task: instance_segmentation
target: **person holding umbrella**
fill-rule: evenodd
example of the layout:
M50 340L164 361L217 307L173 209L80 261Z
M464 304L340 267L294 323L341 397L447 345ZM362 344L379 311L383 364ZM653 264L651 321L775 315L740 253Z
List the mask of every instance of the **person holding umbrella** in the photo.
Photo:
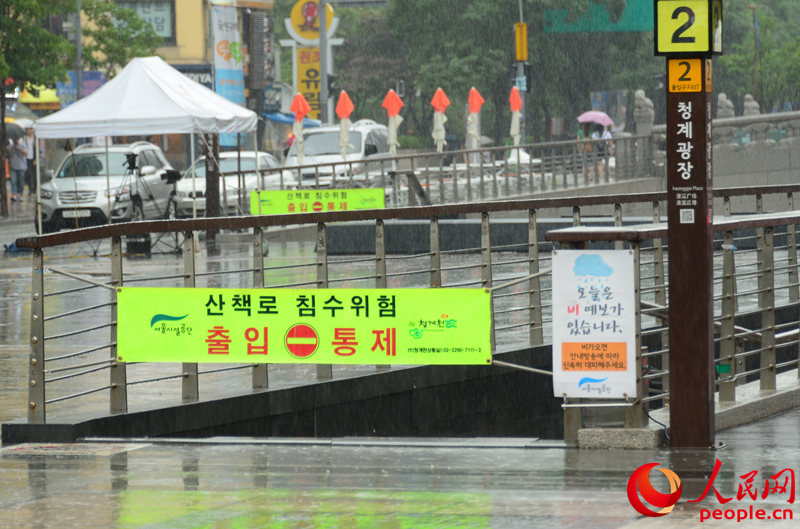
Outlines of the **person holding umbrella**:
M23 131L19 126L10 127L8 123L6 127L9 138L9 143L7 147L9 158L9 163L11 174L11 200L15 202L19 202L23 201L23 195L25 178L28 166L27 161L27 151L22 141Z

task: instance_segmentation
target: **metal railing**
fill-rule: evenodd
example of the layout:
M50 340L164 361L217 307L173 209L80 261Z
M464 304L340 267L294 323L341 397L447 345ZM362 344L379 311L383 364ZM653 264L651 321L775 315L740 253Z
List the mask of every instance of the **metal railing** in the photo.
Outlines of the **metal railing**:
M669 398L669 358L667 300L668 249L664 219L667 195L659 193L506 201L356 211L138 222L83 229L20 239L16 245L33 249L28 414L29 423L46 423L48 409L64 403L93 414L121 413L167 402L174 404L219 397L221 387L239 394L270 387L268 365L127 364L116 362L116 286L147 286L287 288L296 286L333 287L480 287L492 290L495 352L548 344L551 317L550 252L553 242L544 239L542 230L564 211L572 211L572 226L582 226L589 210L593 221L618 228L602 242L635 251L639 274L638 296L641 309L641 392L626 402L626 425L642 424L649 408L666 405ZM794 226L800 215L794 211L793 193L800 191L800 185L751 188L719 189L714 192L724 211L733 197L751 200L751 212L760 213L763 194L786 196L786 212L749 218L731 217L715 223L720 238L715 245L715 300L720 398L733 400L738 383L758 377L765 388L772 387L776 371L797 368L798 319L786 316L798 305L797 247ZM373 223L374 254L339 257L329 251L328 230L364 220ZM124 274L125 263L142 257L126 252L124 241L164 235L179 242L179 251L150 257L155 272ZM421 251L393 255L387 248L386 224L423 219L428 236ZM209 238L204 249L197 236L203 232L227 230L243 241L244 252L222 259ZM265 257L268 235L312 230L313 243L297 243L287 252L279 252L281 242ZM440 233L447 223L470 223L476 234L474 240L455 247ZM73 265L75 245L98 244L105 245L88 264ZM317 380L375 368L317 365ZM495 227L511 218L518 227L518 236L500 240ZM233 372L247 374L248 381L229 382ZM597 241L591 231L583 239ZM624 227L633 222L647 227ZM92 398L90 405L74 404ZM139 392L145 386L159 389Z
M631 136L605 140L563 141L515 146L487 147L474 150L462 150L405 154L393 157L387 153L358 161L339 161L283 167L279 170L264 170L260 172L259 187L269 189L264 183L266 174L279 189L385 188L387 206L400 207L417 205L446 204L525 197L544 192L578 188L601 184L655 176L656 172L653 161L654 144L651 136ZM236 172L219 175L226 184L220 187L224 193L231 181L240 187L243 179ZM249 212L249 195L238 194L238 212ZM231 199L221 195L222 204ZM222 215L229 213L223 208Z

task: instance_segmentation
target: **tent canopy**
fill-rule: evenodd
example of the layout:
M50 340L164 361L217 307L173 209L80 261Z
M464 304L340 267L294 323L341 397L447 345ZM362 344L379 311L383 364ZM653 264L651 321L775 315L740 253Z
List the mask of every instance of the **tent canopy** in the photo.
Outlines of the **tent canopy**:
M88 96L60 111L38 120L33 127L39 138L72 138L102 136L166 134L173 133L231 133L256 131L257 117L254 112L232 102L179 72L158 57L134 58L116 77Z

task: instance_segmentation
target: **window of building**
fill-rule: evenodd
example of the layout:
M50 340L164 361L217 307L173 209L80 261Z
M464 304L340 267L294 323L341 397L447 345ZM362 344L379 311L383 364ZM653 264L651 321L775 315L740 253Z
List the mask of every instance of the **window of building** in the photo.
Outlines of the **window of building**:
M120 0L115 3L120 7L131 9L135 11L140 17L144 21L152 25L157 35L164 39L163 45L176 45L175 26L175 0L157 0L153 1L145 0Z

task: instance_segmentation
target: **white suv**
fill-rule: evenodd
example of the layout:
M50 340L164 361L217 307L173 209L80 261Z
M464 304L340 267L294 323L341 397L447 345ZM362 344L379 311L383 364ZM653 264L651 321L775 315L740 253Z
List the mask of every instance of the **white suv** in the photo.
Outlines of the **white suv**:
M361 185L381 172L381 161L389 161L388 128L371 120L364 119L353 123L349 130L349 145L344 159L339 146L340 126L330 126L304 130L303 134L304 154L302 160L302 174L297 185L312 187L336 187L346 186L353 181L360 181ZM293 143L287 154L285 167L298 166L297 143ZM296 177L298 170L289 169L284 173ZM304 167L316 164L318 167Z
M172 168L160 148L150 142L140 141L130 144L103 145L83 144L67 154L55 172L49 171L40 189L42 205L42 231L46 233L68 228L102 225L110 222L121 222L133 220L165 218L174 215L174 183L180 178L180 174Z

